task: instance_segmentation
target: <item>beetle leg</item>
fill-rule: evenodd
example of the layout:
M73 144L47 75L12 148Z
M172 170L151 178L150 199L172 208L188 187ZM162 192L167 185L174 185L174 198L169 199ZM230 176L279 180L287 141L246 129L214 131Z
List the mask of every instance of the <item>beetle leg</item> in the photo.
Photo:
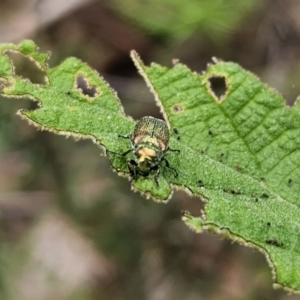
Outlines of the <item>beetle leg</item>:
M117 155L121 155L121 153L120 153L106 149L106 156L108 156L107 153L112 153Z
M159 166L156 164L154 166L153 164L150 168L150 171L156 171L156 172L153 178L154 178L155 184L156 182L157 187L159 186L158 179L160 172Z
M120 155L125 156L133 150L131 148L127 150Z
M180 153L180 150L178 149L173 149L169 147L168 147L167 151L168 150L172 152L175 152Z
M160 169L158 168L157 167L157 171L155 175L154 176L154 180L157 186L158 187L159 187L158 178L160 173Z
M163 156L162 160L165 161L166 165L166 167L170 169L174 172L176 178L177 176L178 178L178 173L176 169L170 166L169 161L164 157Z
M105 151L121 156L125 156L133 150L131 148L122 153L114 152L116 151L107 150Z
M136 172L136 168L137 164L135 160L131 159L130 158L127 162L128 167L130 174L133 180L135 178L137 174Z
M129 139L131 140L132 135L131 134L125 135L120 135L119 133L118 137L120 138Z
M119 138L122 138L131 140L132 136L132 134L128 134L128 135L123 136L125 135L118 135ZM132 151L132 148L129 149L124 152L124 153L118 155L120 155L125 156Z
M134 166L137 166L138 165L136 161L134 159L130 159L129 158L128 163Z

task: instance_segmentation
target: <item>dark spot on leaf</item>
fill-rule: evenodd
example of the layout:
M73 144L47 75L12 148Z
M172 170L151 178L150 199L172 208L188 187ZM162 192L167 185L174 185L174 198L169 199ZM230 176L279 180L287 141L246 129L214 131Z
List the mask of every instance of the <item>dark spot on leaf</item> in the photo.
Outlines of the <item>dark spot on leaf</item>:
M205 150L202 149L201 152L201 154L205 154Z
M267 244L272 245L278 247L283 247L284 244L281 242L280 242L276 239L269 239L265 241Z
M236 193L235 190L231 190L231 194L235 194Z
M265 182L265 178L263 177L261 177L261 181Z
M267 193L263 193L262 196L264 198L269 198L269 195Z
M208 133L211 137L213 133L211 130L210 131L209 129Z
M204 184L202 180L198 180L199 187L204 187Z
M236 169L239 173L240 172L242 171L242 167L238 165L237 164Z
M99 91L97 90L96 86L90 85L89 81L87 77L81 74L78 74L76 78L76 85L77 89L79 89L83 95L88 97L89 98L93 98L99 95Z
M289 178L288 180L288 184L291 184L293 180L291 179L293 178Z
M267 226L271 226L271 223L269 222L267 222Z
M71 92L69 91L65 94L70 95L71 95Z
M258 202L258 198L255 198L255 202Z
M222 157L225 155L222 151L220 154L221 158Z
M224 187L223 192L227 193L229 191L225 188Z
M26 56L16 51L9 50L4 52L11 61L14 67L14 71L15 75L28 80L32 83L35 84L46 84L48 80L46 72L40 68L38 64L33 61Z
M224 76L212 76L208 79L210 88L211 91L218 100L222 100L222 99L225 95L227 91L227 87L226 80Z
M179 134L179 132L177 128L173 128L173 132L177 135ZM180 135L179 137L178 135L176 139L179 141L181 139Z
M173 112L175 113L179 113L183 111L183 106L180 104L175 104L173 107Z

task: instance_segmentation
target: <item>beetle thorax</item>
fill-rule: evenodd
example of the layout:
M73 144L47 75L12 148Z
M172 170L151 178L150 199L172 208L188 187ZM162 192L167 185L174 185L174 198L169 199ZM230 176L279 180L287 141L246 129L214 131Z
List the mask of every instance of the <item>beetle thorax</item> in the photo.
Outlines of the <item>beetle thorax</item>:
M152 167L157 165L160 161L162 152L160 150L155 144L149 143L141 143L136 146L135 155L138 168L141 173L149 174Z
M157 157L157 151L156 151L153 149L145 147L144 147L140 149L136 152L136 154L139 158L139 161L142 162L146 160L146 159L150 160L156 157Z

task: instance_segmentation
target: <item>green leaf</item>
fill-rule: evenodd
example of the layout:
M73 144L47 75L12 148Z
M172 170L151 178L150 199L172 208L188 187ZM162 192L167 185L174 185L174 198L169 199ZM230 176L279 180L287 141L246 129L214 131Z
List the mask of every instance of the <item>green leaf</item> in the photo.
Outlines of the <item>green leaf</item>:
M282 97L262 83L254 76L235 64L218 62L210 66L206 72L201 75L191 72L185 65L177 64L171 69L154 64L149 67L145 66L134 51L132 57L139 70L146 80L163 112L171 130L170 148L180 150L180 154L170 151L166 153L171 166L178 171L178 178L167 167L161 166L158 187L152 178L139 178L132 183L133 188L158 200L165 200L169 198L173 187L186 190L204 200L206 204L201 217L195 217L185 213L183 220L193 229L199 232L209 230L258 249L266 255L273 271L275 283L291 290L300 290L300 246L298 234L300 226L298 193L300 182L299 160L300 130L299 105L292 108L287 108ZM118 137L133 132L135 122L125 115L116 94L99 75L77 59L71 57L55 68L49 68L47 64L48 54L39 52L34 42L26 41L18 46L8 44L0 46L0 78L3 83L1 94L10 97L29 97L39 103L40 107L33 111L20 110L20 115L39 127L56 133L79 138L88 138L105 148L114 169L129 178L126 157L119 155L131 147L130 141ZM7 51L17 51L30 58L46 75L45 84L35 84L24 78L15 75ZM219 97L211 80L216 77L224 81L225 90L223 96ZM79 80L84 91L77 87Z
M176 143L176 148L181 150L176 167L179 171L178 185L184 186L207 202L200 218L186 214L183 219L195 231L209 230L258 249L265 254L272 268L275 283L289 289L300 290L300 201L299 197L300 179L300 129L299 104L292 108L286 106L282 97L262 83L257 78L234 63L218 62L210 66L203 75L191 72L185 65L177 63L171 70L153 63L150 67L145 66L134 51L132 57L140 72L147 82L171 127L178 130L180 138ZM217 97L211 86L211 80L216 77L225 81L227 87L223 97Z
M31 41L24 41L18 46L10 44L4 44L0 46L0 79L5 81L2 95L9 97L28 97L39 102L39 108L32 111L24 110L19 111L20 115L41 129L51 131L55 133L78 138L88 138L109 150L106 154L110 157L113 169L128 177L129 172L127 167L126 158L114 153L122 153L131 146L129 142L119 138L119 135L125 135L133 131L134 123L130 117L125 116L123 109L116 94L101 77L86 64L75 58L69 58L55 68L49 68L46 62L49 54L39 52L35 44ZM7 55L7 51L19 52L33 61L47 76L44 84L33 84L28 79L16 76L11 60ZM154 181L147 178L140 178L132 184L133 188L159 201L168 199L171 194L170 186L162 174L159 180L159 188ZM92 96L78 88L78 80L85 83L86 90L93 91Z

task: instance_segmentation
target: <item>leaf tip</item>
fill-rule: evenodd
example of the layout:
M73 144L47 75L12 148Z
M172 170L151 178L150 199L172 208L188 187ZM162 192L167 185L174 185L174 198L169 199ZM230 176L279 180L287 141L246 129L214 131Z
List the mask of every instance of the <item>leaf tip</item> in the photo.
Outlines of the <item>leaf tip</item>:
M141 59L139 55L135 50L131 50L130 52L130 56L134 63L136 64L137 62L141 62Z

